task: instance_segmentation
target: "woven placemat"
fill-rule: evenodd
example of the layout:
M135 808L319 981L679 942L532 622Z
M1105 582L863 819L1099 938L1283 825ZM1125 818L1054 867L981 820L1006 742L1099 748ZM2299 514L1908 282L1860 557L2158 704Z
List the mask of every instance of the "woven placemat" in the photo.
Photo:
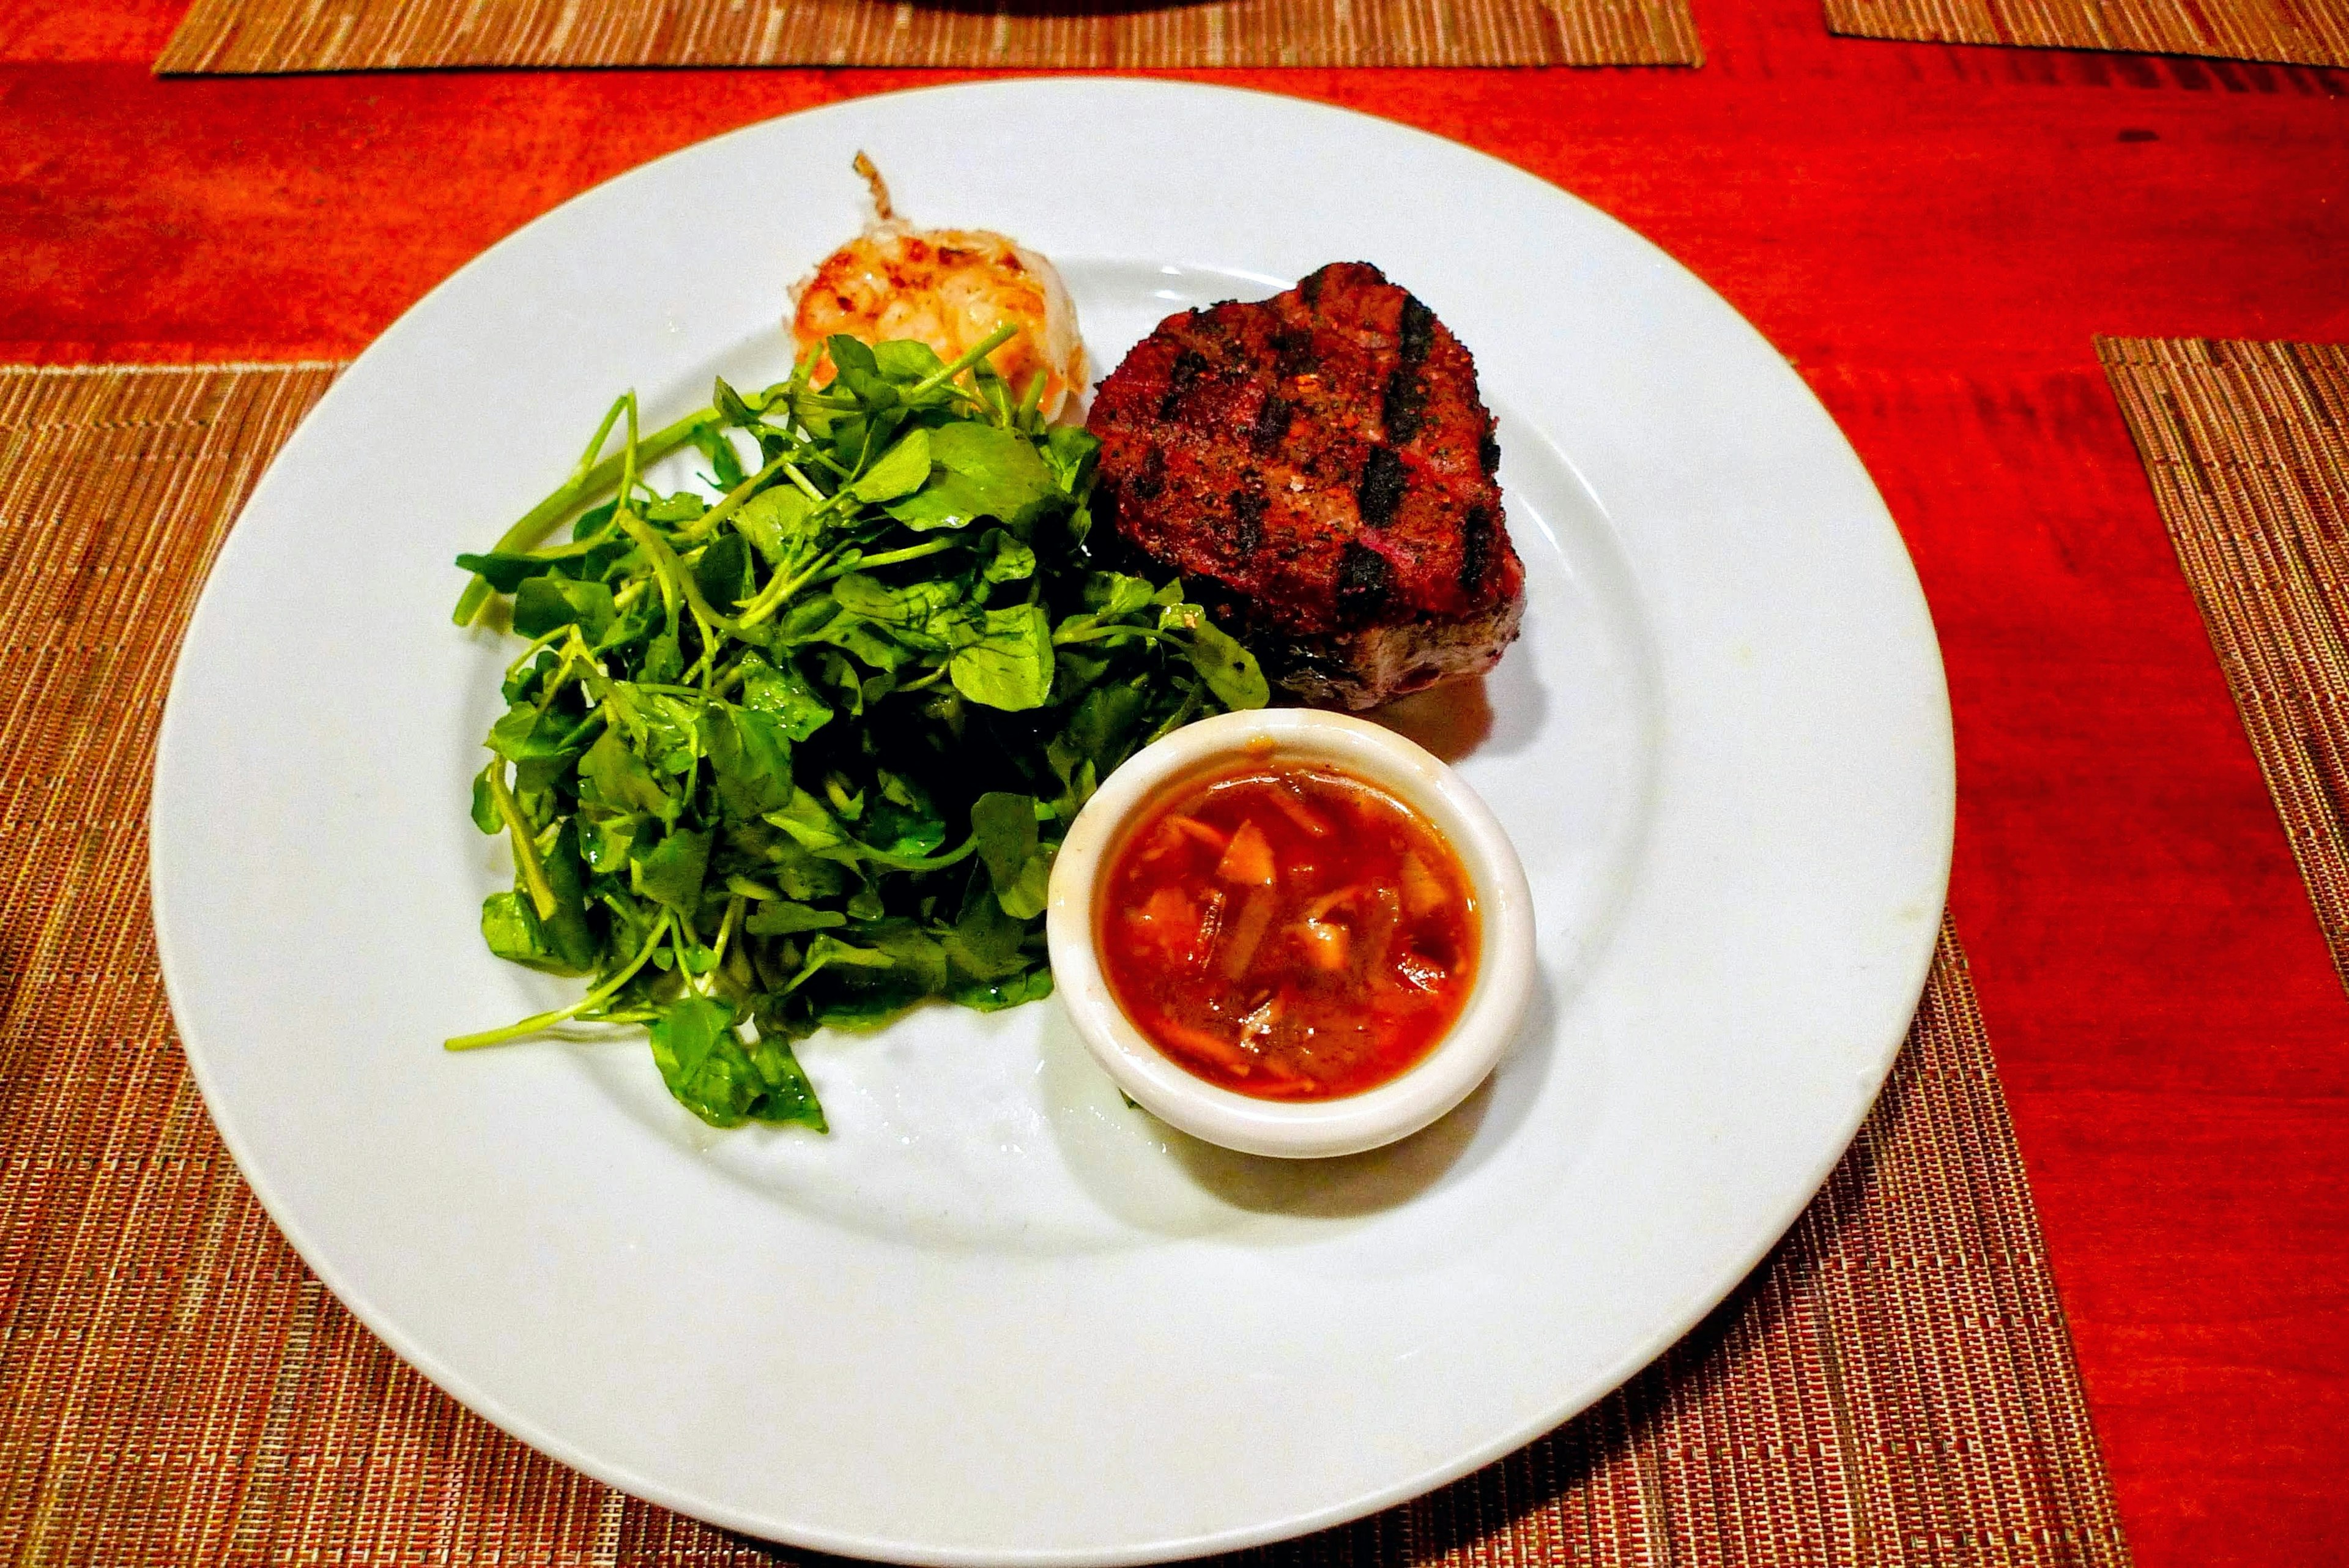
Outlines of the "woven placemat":
M2098 338L2095 346L2138 452L2344 986L2349 986L2349 346L2194 339Z
M2319 66L2349 67L2349 0L1824 0L1830 32L1873 38L2168 54Z
M0 372L0 556L12 568L0 606L0 1551L18 1563L99 1562L158 1568L219 1563L761 1564L781 1555L614 1492L548 1460L461 1410L358 1327L285 1246L220 1147L171 1032L148 909L145 805L166 674L205 567L261 467L334 373L314 367ZM1946 929L1910 1039L1880 1100L1828 1185L1764 1266L1696 1332L1595 1410L1479 1475L1360 1524L1249 1555L1259 1565L1442 1563L1492 1568L1625 1563L2124 1565L2127 1561L1963 957Z
M1369 66L1699 65L1702 54L1687 0L196 0L155 67L160 74L263 73L463 67L775 66L788 65L1081 69Z

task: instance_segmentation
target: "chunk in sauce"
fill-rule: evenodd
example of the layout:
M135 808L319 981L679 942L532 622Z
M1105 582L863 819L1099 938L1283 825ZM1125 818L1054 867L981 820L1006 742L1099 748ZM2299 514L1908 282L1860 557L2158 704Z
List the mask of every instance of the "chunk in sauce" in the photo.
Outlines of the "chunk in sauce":
M1253 760L1229 771L1180 784L1145 808L1114 850L1099 892L1096 942L1111 990L1126 1015L1168 1058L1212 1084L1258 1098L1288 1100L1331 1099L1360 1093L1392 1079L1423 1059L1458 1018L1475 980L1480 917L1457 856L1424 818L1386 792L1329 765Z

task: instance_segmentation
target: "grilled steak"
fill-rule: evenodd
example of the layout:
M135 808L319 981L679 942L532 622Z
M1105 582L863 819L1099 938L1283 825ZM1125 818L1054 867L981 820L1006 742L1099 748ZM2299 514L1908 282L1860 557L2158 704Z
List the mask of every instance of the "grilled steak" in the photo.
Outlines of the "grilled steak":
M1262 304L1227 303L1168 317L1102 381L1087 424L1102 443L1095 511L1125 549L1185 576L1187 591L1256 652L1271 680L1314 704L1363 709L1442 680L1487 670L1516 636L1524 603L1523 569L1505 528L1493 418L1479 399L1472 357L1426 306L1369 264L1331 264Z

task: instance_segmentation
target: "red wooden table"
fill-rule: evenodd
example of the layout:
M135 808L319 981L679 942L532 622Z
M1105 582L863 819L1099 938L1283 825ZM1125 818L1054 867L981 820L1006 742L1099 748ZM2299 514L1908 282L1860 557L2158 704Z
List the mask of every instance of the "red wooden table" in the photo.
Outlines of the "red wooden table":
M1916 558L1945 647L1959 741L1959 817L1953 894L2127 1529L2147 1566L2349 1560L2349 1009L2089 340L2094 333L2349 339L2349 72L1831 39L1812 0L1696 0L1709 59L1702 70L1249 72L1213 77L1370 110L1475 145L1546 176L1625 220L1694 268L1777 344L1826 400L1880 485ZM183 0L16 0L0 14L0 361L183 361L349 357L460 262L572 193L656 154L749 121L842 97L948 78L938 73L845 71L494 73L159 82L149 75Z

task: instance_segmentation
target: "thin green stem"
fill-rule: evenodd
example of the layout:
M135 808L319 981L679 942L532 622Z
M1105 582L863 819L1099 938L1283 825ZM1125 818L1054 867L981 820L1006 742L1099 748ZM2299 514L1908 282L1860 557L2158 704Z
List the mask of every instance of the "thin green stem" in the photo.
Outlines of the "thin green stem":
M955 849L936 856L919 857L882 850L854 839L850 841L859 852L871 860L895 869L912 871L927 871L951 867L967 858L978 849L978 838L975 835Z
M793 595L812 582L838 556L836 548L823 554L796 576L787 578L780 574L742 611L736 624L738 628L746 628L759 624L771 616Z
M903 400L909 403L951 381L1019 333L1020 329L1017 324L1007 322L1000 325L978 343L936 372L918 382L903 395Z
M567 1007L535 1014L502 1028L450 1038L444 1042L444 1048L452 1051L471 1050L519 1039L595 1009L619 991L653 957L660 943L669 935L674 916L664 911L647 941L625 969Z
M632 444L628 452L600 459L585 472L565 483L507 530L492 548L492 553L514 553L533 548L554 524L593 497L611 488L625 470L633 480L636 462L652 463L689 441L703 424L717 416L714 409L705 408ZM471 625L493 591L486 579L476 575L468 584L451 617L460 627Z
M574 628L567 623L534 639L506 667L504 678L510 680L526 661Z
M730 898L721 922L720 929L711 947L714 957L712 971L724 962L730 943L740 919L746 901L742 895L737 894Z
M778 460L783 472L809 498L821 504L830 500L798 466L789 461Z
M853 572L859 572L876 567L901 564L961 546L963 542L955 538L938 538L920 545L872 556L864 556L853 561L843 562L824 574L825 580Z
M576 480L590 472L601 454L603 446L615 424L632 400L632 392L616 399L604 418L574 472L573 478Z
M1056 632L1052 639L1056 647L1079 645L1118 638L1136 637L1154 641L1182 641L1180 638L1168 630L1135 626L1112 625L1064 634Z
M770 479L792 465L785 456L769 463L731 490L717 504L688 527L678 532L678 543L682 544L696 542L714 533L717 527L750 498Z
M517 868L541 920L554 918L559 903L548 879L533 835L506 781L504 758L494 758L484 774L495 808L509 831Z

